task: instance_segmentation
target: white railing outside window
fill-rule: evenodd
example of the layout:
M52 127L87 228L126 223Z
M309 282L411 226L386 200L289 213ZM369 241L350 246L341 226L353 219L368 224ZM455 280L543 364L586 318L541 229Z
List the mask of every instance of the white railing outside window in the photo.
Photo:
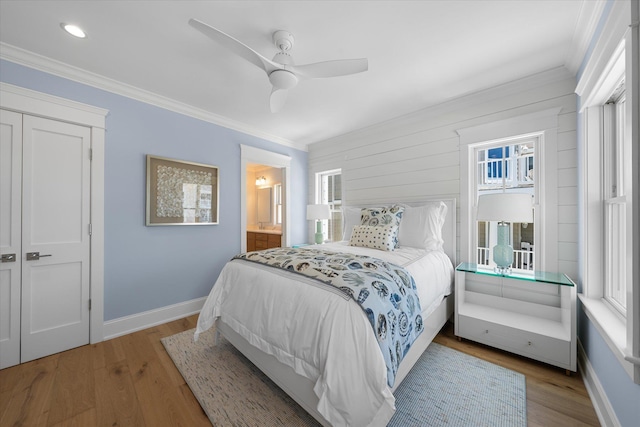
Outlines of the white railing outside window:
M483 190L504 188L533 187L534 154L532 149L522 148L516 145L502 148L506 151L510 152L509 156L502 158L489 158L488 150L482 150L486 153L480 153L478 164L478 189Z
M525 249L519 250L514 248L514 260L511 266L513 270L521 270L532 271L534 270L533 257L533 247L529 250ZM490 248L478 247L477 250L477 264L489 266L492 265L491 257L492 255Z
M490 263L491 256L491 252L490 248L478 247L477 250L477 264L484 265L489 265Z

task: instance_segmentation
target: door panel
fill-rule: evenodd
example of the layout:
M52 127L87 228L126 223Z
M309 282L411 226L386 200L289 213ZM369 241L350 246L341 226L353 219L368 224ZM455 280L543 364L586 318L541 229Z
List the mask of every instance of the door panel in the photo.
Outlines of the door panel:
M88 232L90 213L90 162L89 158L90 140L90 128L25 115L23 142L22 310L21 361L23 362L89 343L89 260L90 238ZM39 252L40 258L27 260L26 253Z
M82 288L76 285L82 281L82 262L72 263L31 266L31 308L32 312L31 321L31 332L36 333L52 330L60 326L68 326L82 323ZM51 301L56 301L56 304L51 304ZM65 298L60 298L61 294Z
M35 244L51 244L81 242L86 232L82 234L83 196L83 167L89 163L84 161L83 156L88 148L84 146L82 138L67 134L57 133L65 130L31 129L31 147L24 147L30 149L30 202L31 206L30 217L30 243ZM64 125L54 121L55 125Z
M14 261L0 262L0 369L20 363L20 302L21 272L21 182L22 171L21 158L22 144L22 115L11 111L0 110L0 254L7 256L14 254Z

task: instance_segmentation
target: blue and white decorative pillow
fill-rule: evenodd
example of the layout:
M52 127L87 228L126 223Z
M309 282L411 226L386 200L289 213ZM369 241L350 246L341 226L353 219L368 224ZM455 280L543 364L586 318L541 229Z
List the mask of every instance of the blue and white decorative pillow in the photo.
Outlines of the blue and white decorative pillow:
M394 225L374 226L364 225L354 226L349 243L350 246L355 246L388 251L393 251L395 248L395 244L397 241L398 227Z
M399 246L398 239L398 233L405 207L396 205L391 207L373 208L363 208L361 211L361 225L370 226L385 226L390 225L395 226L395 235L393 236L395 249Z

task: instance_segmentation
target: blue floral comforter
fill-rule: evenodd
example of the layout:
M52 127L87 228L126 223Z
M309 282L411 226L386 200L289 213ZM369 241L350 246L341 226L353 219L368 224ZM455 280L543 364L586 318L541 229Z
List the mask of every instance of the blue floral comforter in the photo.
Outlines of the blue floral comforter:
M234 259L251 261L301 274L336 287L348 295L359 304L367 316L375 334L387 367L387 382L389 387L393 387L398 366L413 343L423 330L423 323L420 304L416 291L416 286L413 278L404 268L373 257L305 248L276 248L237 255Z

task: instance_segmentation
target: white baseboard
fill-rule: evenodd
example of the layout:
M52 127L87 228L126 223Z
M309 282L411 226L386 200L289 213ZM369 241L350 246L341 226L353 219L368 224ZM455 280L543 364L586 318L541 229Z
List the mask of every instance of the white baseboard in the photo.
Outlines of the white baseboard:
M578 339L578 363L580 371L582 374L583 380L601 425L607 427L622 427L601 384L594 369L590 363L582 346Z
M201 309L207 297L195 299L128 316L123 317L104 322L104 340L107 340L148 328L154 326L182 318L198 313Z

